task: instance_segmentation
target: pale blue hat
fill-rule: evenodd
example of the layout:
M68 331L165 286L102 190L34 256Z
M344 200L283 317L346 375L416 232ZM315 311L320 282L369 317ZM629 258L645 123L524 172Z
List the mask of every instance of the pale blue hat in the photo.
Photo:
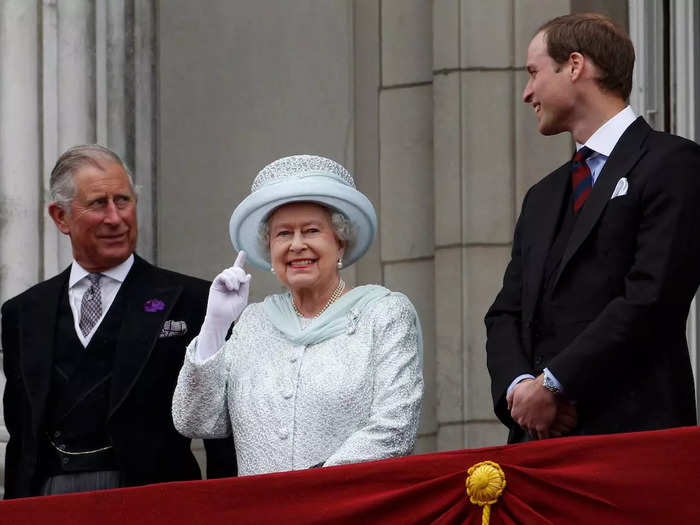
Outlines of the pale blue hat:
M316 202L342 212L353 224L354 242L346 249L343 259L344 267L350 266L366 252L376 236L377 220L375 209L367 197L356 189L352 175L342 166L331 159L312 155L296 155L279 159L265 166L254 179L250 194L234 210L229 223L229 233L234 247L237 251L246 250L249 263L264 269L270 268L269 256L262 249L258 240L260 224L266 220L274 209L290 202Z

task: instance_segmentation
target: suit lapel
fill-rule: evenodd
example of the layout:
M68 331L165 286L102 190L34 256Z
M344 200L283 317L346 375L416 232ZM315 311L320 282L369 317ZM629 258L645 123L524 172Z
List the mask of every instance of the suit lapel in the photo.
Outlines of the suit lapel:
M602 170L585 204L581 210L567 245L554 282L555 288L565 268L579 248L590 234L608 203L615 187L620 178L625 177L629 173L646 151L642 146L644 141L651 129L640 116L623 134L611 153Z
M532 244L526 248L527 265L526 286L527 293L524 298L523 311L530 314L534 313L536 303L541 287L545 266L546 258L553 241L563 206L567 203L566 192L570 177L570 162L555 171L550 177L549 186L541 192L532 196L537 195L537 199L527 204L538 212L534 215L536 223L532 227L534 232Z
M21 367L24 381L32 409L32 430L34 434L38 433L40 425L42 421L51 382L51 372L53 364L53 352L57 313L61 293L67 293L67 284L70 273L70 268L34 289L24 306L20 314L21 346Z
M111 389L109 418L118 409L137 380L146 364L157 341L164 323L182 292L182 286L178 285L160 287L153 283L157 269L135 255L134 264L118 293L124 295L124 314L115 351ZM146 302L155 299L163 303L163 310L147 311L145 307Z

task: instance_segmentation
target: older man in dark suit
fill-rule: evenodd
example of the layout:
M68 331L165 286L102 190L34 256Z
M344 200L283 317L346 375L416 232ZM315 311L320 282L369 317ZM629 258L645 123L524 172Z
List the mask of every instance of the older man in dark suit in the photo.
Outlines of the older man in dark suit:
M134 254L137 237L136 197L131 176L117 155L103 146L87 145L71 148L59 158L49 180L53 199L48 212L61 232L70 236L74 260L67 270L6 302L2 308L2 344L6 382L4 398L5 422L10 434L6 455L5 498L77 492L169 481L198 479L202 476L190 449L190 441L177 433L170 416L171 400L186 346L200 328L205 311L209 282L154 267ZM235 455L230 440L206 442L209 477L235 476Z
M693 142L651 129L628 105L635 52L627 35L608 18L595 14L575 14L554 19L540 28L528 47L527 68L530 78L522 97L536 112L540 132L546 135L569 131L578 145L575 157L532 187L526 195L514 235L512 254L501 290L486 317L488 365L496 414L510 429L510 442L571 434L594 434L658 429L696 424L694 384L685 333L686 318L700 279L700 147Z

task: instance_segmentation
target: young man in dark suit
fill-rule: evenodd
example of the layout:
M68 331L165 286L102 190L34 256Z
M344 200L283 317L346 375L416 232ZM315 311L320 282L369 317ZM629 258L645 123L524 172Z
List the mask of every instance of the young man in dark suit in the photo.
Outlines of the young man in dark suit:
M515 231L511 259L504 277L503 286L486 316L488 365L496 414L510 429L509 442L573 434L596 434L658 429L696 424L694 384L685 333L686 316L700 279L700 145L682 138L655 131L628 106L635 52L628 36L608 18L598 14L574 14L557 18L543 25L529 44L527 59L528 82L522 100L535 109L541 134L550 135L569 131L578 146L575 157L533 186L527 193Z
M65 271L6 302L2 308L2 344L5 375L4 414L10 437L6 453L5 498L66 493L201 478L200 470L190 450L190 440L176 433L171 416L171 400L187 343L198 333L205 313L209 282L154 267L134 254L138 232L135 190L127 169L115 153L96 144L73 147L59 158L49 180L53 199L48 212L61 232L70 236L74 261ZM236 475L235 454L231 439L206 442L209 477L220 477Z

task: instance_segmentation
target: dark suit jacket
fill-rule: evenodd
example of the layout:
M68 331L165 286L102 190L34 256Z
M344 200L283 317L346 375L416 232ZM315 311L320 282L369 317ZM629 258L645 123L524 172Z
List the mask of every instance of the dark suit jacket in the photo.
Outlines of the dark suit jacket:
M571 163L565 164L532 187L526 195L515 231L511 259L499 294L486 316L488 365L496 414L511 430L510 441L518 440L520 429L510 417L505 400L507 387L521 373L537 374L547 366L561 383L568 398L577 402L580 423L576 433L593 434L655 429L696 424L694 385L684 328L689 307L700 281L700 146L693 142L653 130L639 117L623 134L606 163L578 217L551 287L553 329L547 336L548 348L537 344L542 337L533 321L542 291L543 267L553 240L561 207L571 203L565 196L570 183ZM627 177L629 188L625 196L609 199L621 177Z
M135 255L135 262L117 294L127 300L115 353L107 427L126 485L133 485L202 478L197 463L190 450L190 440L176 433L171 416L171 401L187 343L199 332L205 311L209 282L157 268ZM40 482L37 461L50 387L56 318L60 294L65 292L71 268L4 303L2 309L2 344L6 386L4 397L5 422L10 434L6 453L5 498L34 496ZM236 475L235 455L232 440L206 441L209 478ZM185 321L189 331L183 336L159 338L165 320ZM165 309L155 312L145 312L144 304L151 299L161 299Z

